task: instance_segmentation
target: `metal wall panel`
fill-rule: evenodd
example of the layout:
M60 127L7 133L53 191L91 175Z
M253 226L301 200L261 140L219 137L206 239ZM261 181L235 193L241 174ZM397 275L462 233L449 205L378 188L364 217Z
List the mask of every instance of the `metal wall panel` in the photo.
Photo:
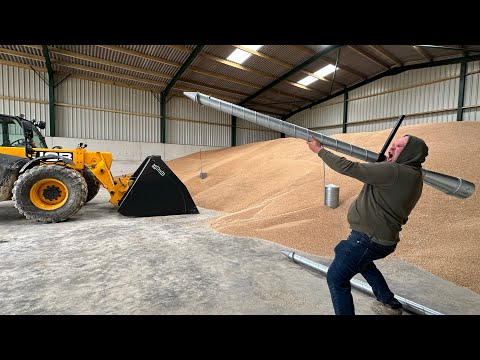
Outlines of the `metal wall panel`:
M227 126L216 123L210 123L195 121L180 120L170 119L167 117L166 133L167 143L176 144L226 147L231 145L231 126Z
M463 117L463 121L480 121L480 107L475 107L477 108L465 109L464 110Z
M279 132L273 131L267 128L242 119L237 118L236 143L237 145L241 145L251 143L276 139L281 137L281 134Z
M400 115L405 114L404 124L409 125L424 123L456 121L456 110L458 99L459 74L460 64L453 64L444 66L412 70L401 74L380 79L350 92L349 96L348 117L348 122L371 120L387 118L394 118L369 124L349 125L348 132L353 132L353 128L359 131L373 131L382 130L390 127Z
M480 61L473 62L467 63L467 72L465 84L465 88L464 107L472 107L464 109L463 118L464 121L480 121Z
M338 126L338 127L326 129L313 129L313 130L328 136L336 134L341 134L342 132L342 126Z
M341 124L343 120L343 95L342 95L315 106L311 109L300 112L289 118L288 121L296 125L310 129L323 126Z
M458 103L458 93L460 64L454 64L443 66L413 70L394 76L386 77L349 92L348 117L347 133L377 131L391 128L397 120L400 115L405 114L404 125L439 122L449 122L456 121L456 111ZM295 115L288 119L289 122L311 129L318 127L329 125L341 124L343 115L343 94ZM476 73L467 76L465 88L465 106L480 105L480 75ZM464 120L478 120L480 108L464 109ZM341 133L341 127L329 129L317 129L320 133L329 134ZM480 62L470 63L466 73L480 71ZM370 123L355 124L351 123L368 120L377 120Z
M230 146L231 142L231 116L225 113L206 106L202 106L187 98L173 97L167 101L166 108L167 119L166 128L166 143L179 144L215 146Z
M56 117L56 135L62 137L72 137L94 139L151 142L160 142L160 102L149 92L76 78L68 78L56 87L55 105Z
M369 124L347 125L347 133L371 132L394 128L393 127L397 119L393 119L393 120L378 122L377 122ZM402 127L406 125L405 120L407 119L405 119L401 126Z
M475 61L467 63L467 73L473 72L477 72L480 71L480 61Z
M268 130L249 129L241 128L237 128L236 133L236 145L240 145L258 142L271 140L280 138L280 133Z
M30 119L42 120L49 124L48 85L40 78L40 74L48 81L48 73L42 73L36 74L34 70L6 65L0 65L0 113L2 114L19 116L17 115L24 114L26 119ZM41 130L42 134L46 135L46 130Z
M322 134L325 135L329 136L342 133L342 126L337 126L339 127L324 129L310 129L312 130ZM285 136L290 138L293 136Z

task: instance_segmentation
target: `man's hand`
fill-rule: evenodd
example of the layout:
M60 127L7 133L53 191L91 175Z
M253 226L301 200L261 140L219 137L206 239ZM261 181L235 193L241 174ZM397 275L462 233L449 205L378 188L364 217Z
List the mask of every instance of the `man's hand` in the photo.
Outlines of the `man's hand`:
M323 147L319 141L315 138L312 136L310 136L310 139L307 143L312 152L316 153L318 154L319 152Z

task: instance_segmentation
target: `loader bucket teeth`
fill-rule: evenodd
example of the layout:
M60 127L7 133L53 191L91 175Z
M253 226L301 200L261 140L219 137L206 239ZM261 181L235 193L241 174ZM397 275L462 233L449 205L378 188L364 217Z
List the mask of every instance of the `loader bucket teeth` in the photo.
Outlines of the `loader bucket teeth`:
M160 156L148 156L139 167L132 176L133 183L125 195L119 203L119 207L118 212L126 216L136 216L140 217L173 215L188 214L199 214L198 210L187 188L182 182L163 161Z

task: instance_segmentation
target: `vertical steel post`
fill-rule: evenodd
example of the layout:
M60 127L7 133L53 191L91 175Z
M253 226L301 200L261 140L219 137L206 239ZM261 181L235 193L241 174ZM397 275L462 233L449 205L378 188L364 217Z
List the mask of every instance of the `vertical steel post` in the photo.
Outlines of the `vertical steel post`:
M461 64L460 72L459 91L458 99L457 114L457 121L462 121L463 119L463 109L464 99L465 85L466 65L466 61L462 61Z
M232 115L231 120L232 124L231 137L231 147L236 146L236 137L237 121L236 123L237 117Z
M342 133L346 133L347 131L348 112L348 92L345 92L344 94L343 113L342 132Z
M46 65L48 73L49 101L49 122L50 126L49 128L51 137L55 137L55 119L54 96L54 72L51 63L49 55L48 48L46 45L42 45L44 57L45 57Z
M161 143L166 143L166 96L164 92L162 92L161 95L160 99L161 113Z

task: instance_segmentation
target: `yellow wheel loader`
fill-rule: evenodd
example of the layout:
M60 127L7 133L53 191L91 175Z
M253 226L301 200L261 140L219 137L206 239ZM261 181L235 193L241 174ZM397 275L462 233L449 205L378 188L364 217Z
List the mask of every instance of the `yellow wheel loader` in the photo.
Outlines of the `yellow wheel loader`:
M111 203L119 206L118 211L124 216L157 216L187 214L197 214L198 210L186 187L163 161L160 156L148 156L133 174L115 177L111 175L112 154L108 152L90 152L86 150L87 145L80 143L75 150L67 150L56 146L49 149L39 129L45 129L45 121L27 120L22 116L0 115L0 201L12 199L17 210L28 219L46 223L65 221L79 211L82 206L96 196L101 185L109 191Z

